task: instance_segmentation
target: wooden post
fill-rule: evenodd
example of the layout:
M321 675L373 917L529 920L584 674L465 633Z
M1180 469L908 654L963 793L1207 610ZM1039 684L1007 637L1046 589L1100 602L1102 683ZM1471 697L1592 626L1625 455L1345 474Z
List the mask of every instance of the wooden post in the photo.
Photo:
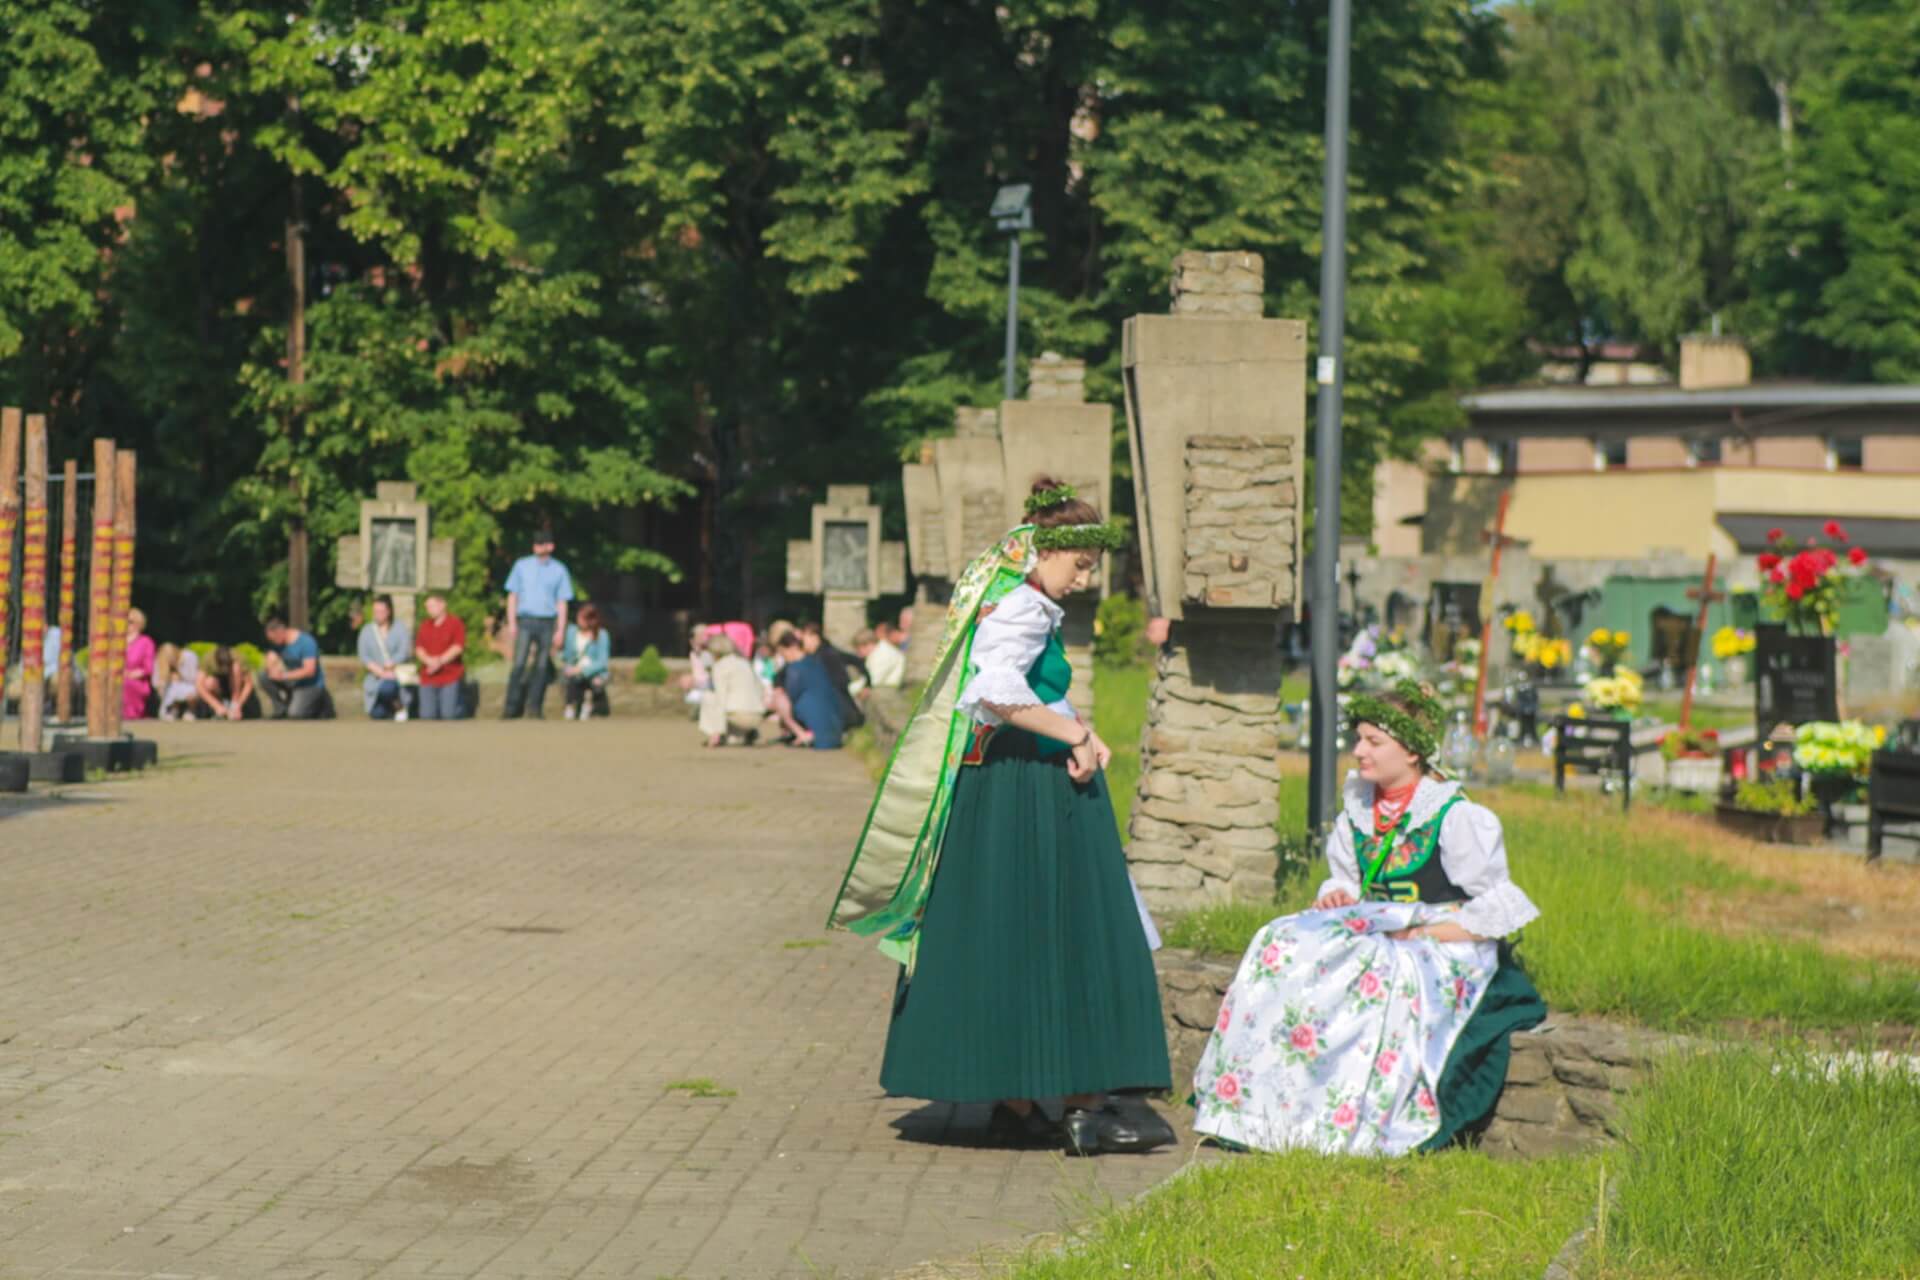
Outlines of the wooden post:
M305 384L306 326L306 278L303 188L297 173L291 180L290 214L286 226L286 260L291 298L286 354L289 385L297 388ZM293 470L288 480L294 508L288 529L288 622L296 629L304 631L309 628L309 542L297 443L301 411L297 402L289 411L287 426ZM296 98L290 104L297 118L299 106Z
M117 709L119 690L110 687L110 665L114 530L115 444L107 440L94 440L94 468L95 480L91 549L88 633L87 727L89 738L108 739L111 726L109 700Z
M58 619L61 641L55 678L56 714L62 723L71 722L73 695L73 656L77 651L75 623L75 599L77 577L78 462L70 459L64 464Z
M8 663L10 606L12 587L12 546L19 513L18 486L22 414L19 408L8 407L0 411L0 718L4 718L6 673Z
M1506 543L1504 528L1512 489L1505 489L1500 494L1495 527L1491 534L1492 552L1490 572L1480 600L1481 635L1473 711L1473 727L1476 738L1485 738L1488 727L1485 706L1485 698L1492 641L1491 626L1494 613L1494 596L1497 589L1502 552Z
M41 750L45 707L44 656L46 605L48 511L47 504L47 441L45 416L36 414L26 418L23 564L21 579L21 634L23 675L20 698L21 721L20 740L22 752L37 753Z
M1713 587L1716 564L1716 556L1710 552L1702 585L1688 590L1687 595L1700 601L1694 634L1693 651L1690 655L1686 683L1680 715L1680 728L1683 733L1690 729L1699 659L1699 647L1704 641L1708 614L1711 604L1725 598L1725 594L1714 591Z
M133 451L118 450L115 455L112 597L112 645L109 683L110 727L108 736L116 738L121 734L126 651L128 639L128 614L131 607L134 560L136 457Z

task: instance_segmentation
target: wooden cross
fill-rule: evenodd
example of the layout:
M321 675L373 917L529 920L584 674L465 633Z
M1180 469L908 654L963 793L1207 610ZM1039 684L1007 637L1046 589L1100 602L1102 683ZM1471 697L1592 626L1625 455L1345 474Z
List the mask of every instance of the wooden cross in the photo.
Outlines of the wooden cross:
M1488 729L1485 700L1490 655L1493 639L1491 628L1494 611L1494 601L1503 549L1518 541L1505 536L1504 529L1512 489L1503 489L1500 495L1494 529L1482 532L1482 539L1491 546L1490 571L1480 598L1481 641L1474 698L1473 725L1476 737L1485 738Z
M1680 728L1683 733L1689 731L1699 662L1699 646L1704 642L1708 613L1713 603L1726 599L1726 593L1714 591L1713 587L1716 564L1716 556L1710 552L1701 586L1687 589L1687 598L1700 601L1693 637L1693 651L1689 656L1688 672L1680 715Z

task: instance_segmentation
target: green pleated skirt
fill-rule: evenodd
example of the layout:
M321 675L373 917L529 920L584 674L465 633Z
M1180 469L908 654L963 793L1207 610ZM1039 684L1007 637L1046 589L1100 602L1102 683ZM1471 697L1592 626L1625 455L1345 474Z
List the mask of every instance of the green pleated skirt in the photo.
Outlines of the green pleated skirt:
M1004 729L993 738L984 764L962 767L938 870L926 906L914 976L898 980L880 1083L892 1095L956 1102L1055 1097L1128 1088L1167 1088L1170 1070L1155 971L1126 867L1103 774L1077 787L1058 756L1042 759L1033 735Z
M1547 1015L1546 1005L1526 973L1503 946L1501 962L1469 1021L1462 1029L1446 1061L1435 1092L1441 1119L1440 1129L1420 1149L1429 1151L1442 1149L1464 1132L1476 1131L1491 1115L1507 1077L1512 1033L1539 1025Z

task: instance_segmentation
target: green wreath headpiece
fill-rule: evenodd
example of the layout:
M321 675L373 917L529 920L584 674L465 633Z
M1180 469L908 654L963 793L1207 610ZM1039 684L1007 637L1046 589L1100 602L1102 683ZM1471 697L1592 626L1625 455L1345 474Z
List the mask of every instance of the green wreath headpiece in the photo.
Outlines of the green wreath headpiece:
M1036 528L1033 535L1033 544L1036 550L1088 550L1117 551L1127 544L1126 524L1117 519L1095 524L1079 524Z
M1375 693L1367 692L1352 696L1348 702L1347 715L1350 724L1371 723L1384 731L1422 760L1432 762L1437 752L1444 720L1444 708L1430 687L1412 679L1401 679L1394 687L1393 694L1407 706L1405 710Z
M1026 499L1024 509L1026 515L1030 517L1045 509L1072 501L1077 497L1077 491L1072 485L1063 483L1052 488L1035 492Z

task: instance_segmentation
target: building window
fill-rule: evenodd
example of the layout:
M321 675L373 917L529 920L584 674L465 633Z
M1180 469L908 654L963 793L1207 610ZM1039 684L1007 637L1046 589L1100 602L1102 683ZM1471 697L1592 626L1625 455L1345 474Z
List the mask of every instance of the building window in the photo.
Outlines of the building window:
M1861 436L1832 436L1827 438L1827 470L1861 470L1864 464L1864 442Z
M1517 441L1511 438L1492 439L1487 442L1488 456L1487 468L1490 474L1505 475L1515 474L1517 458Z
M1627 442L1625 437L1606 439L1596 438L1594 442L1594 470L1601 471L1624 468L1627 464Z
M1717 465L1723 461L1721 440L1717 437L1709 438L1702 437L1689 441L1689 465Z

